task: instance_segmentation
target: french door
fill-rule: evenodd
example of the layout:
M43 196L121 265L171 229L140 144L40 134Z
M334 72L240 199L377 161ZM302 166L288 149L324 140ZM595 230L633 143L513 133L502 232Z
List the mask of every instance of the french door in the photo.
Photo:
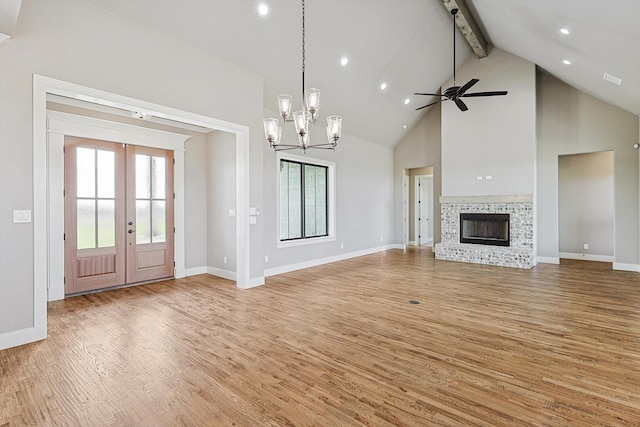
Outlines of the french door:
M65 137L65 294L68 295L128 284L165 278L174 276L173 177L173 155L172 151L73 137Z

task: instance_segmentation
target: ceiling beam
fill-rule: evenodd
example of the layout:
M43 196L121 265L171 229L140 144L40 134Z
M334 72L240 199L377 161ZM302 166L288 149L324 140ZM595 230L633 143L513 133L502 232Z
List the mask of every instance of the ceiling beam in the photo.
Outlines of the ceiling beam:
M451 12L452 9L458 9L455 21L473 51L478 58L483 58L488 56L488 49L487 42L481 32L464 0L442 0L445 7Z

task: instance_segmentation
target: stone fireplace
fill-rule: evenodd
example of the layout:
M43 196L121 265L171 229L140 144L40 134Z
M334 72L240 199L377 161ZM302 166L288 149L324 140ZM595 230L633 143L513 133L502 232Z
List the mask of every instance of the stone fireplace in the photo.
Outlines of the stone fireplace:
M436 244L435 253L437 259L484 264L522 268L532 268L535 264L533 229L533 198L529 195L515 196L483 196L441 197L441 243Z

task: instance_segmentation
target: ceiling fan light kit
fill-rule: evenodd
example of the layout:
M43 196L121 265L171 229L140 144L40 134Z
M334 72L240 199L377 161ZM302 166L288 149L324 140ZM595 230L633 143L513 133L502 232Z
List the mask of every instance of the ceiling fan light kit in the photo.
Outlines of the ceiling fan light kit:
M455 61L456 49L455 36L456 28L455 19L459 9L455 8L451 10L453 26L453 86L446 89L440 94L424 93L414 93L414 95L427 96L432 96L441 97L441 99L432 103L416 108L416 111L420 110L447 100L453 101L460 110L464 112L468 110L468 108L461 98L466 97L504 96L502 95L507 95L508 91L497 91L483 92L465 93L474 85L479 82L479 79L474 78L470 80L462 86L456 86L456 66Z
M319 116L320 92L317 88L305 88L305 0L302 0L302 81L303 109L291 113L292 103L292 96L283 93L277 97L279 111L284 124L293 120L298 138L298 145L281 143L282 129L279 119L271 118L263 119L265 139L269 142L270 147L276 151L300 149L304 151L310 148L334 150L341 135L342 125L342 116L334 115L327 117L326 133L328 142L319 144L311 144L309 132L311 126L317 122Z

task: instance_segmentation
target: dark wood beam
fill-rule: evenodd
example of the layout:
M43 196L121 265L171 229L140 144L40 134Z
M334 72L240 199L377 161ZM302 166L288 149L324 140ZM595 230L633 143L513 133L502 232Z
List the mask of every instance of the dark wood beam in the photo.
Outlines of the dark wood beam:
M487 42L480 30L464 0L443 0L444 6L450 11L457 8L458 10L455 21L473 51L478 58L483 58L488 56L488 47Z

